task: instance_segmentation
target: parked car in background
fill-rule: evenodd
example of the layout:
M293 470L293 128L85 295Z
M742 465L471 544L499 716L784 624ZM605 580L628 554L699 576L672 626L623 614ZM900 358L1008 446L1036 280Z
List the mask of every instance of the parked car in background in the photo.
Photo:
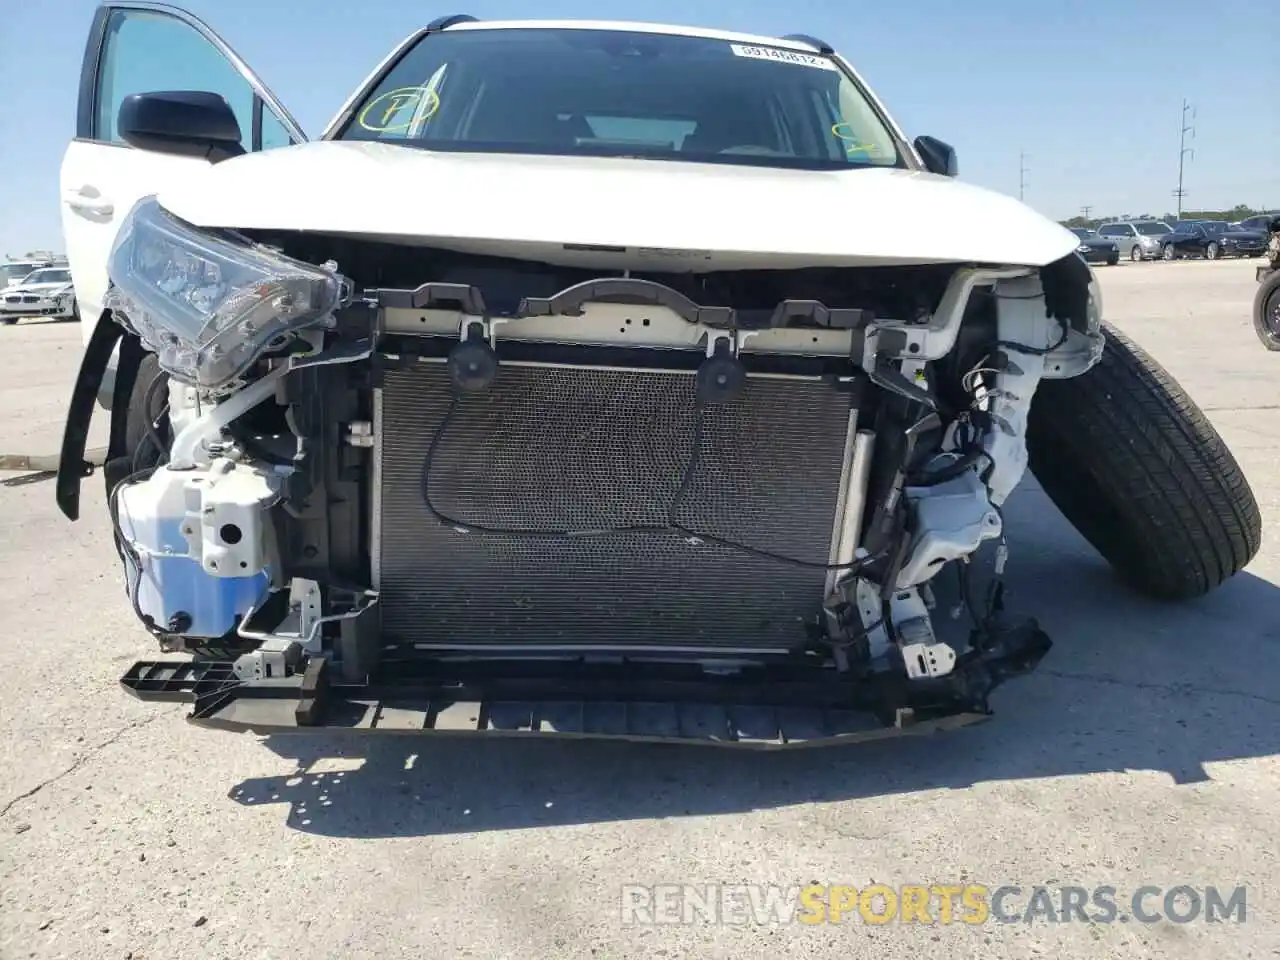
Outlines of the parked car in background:
M1263 256L1267 250L1268 232L1263 228L1248 228L1220 222L1206 221L1204 225L1210 236L1218 245L1220 256L1253 257Z
M52 261L44 260L33 260L26 259L7 261L0 264L0 291L21 281L35 270L52 265Z
M1173 227L1162 221L1143 220L1114 222L1104 224L1096 231L1100 237L1114 241L1118 245L1121 255L1135 262L1159 257L1162 251L1161 239L1173 231Z
M1076 251L1089 263L1105 263L1109 265L1114 265L1118 263L1120 255L1120 249L1116 242L1110 239L1101 237L1093 230L1086 228L1071 228L1072 232L1079 238L1080 243Z
M1169 236L1162 239L1162 255L1165 260L1172 260L1187 256L1199 256L1212 260L1225 256L1261 256L1266 252L1267 237L1263 232L1241 229L1221 221L1180 221Z
M1270 213L1253 216L1243 219L1234 225L1240 228L1252 231L1261 231L1264 235L1269 233L1271 229L1271 224L1278 218L1280 218L1280 211L1276 211Z
M18 282L0 291L0 323L15 324L19 318L30 316L49 316L61 319L79 319L79 312L69 267L49 267L33 271Z

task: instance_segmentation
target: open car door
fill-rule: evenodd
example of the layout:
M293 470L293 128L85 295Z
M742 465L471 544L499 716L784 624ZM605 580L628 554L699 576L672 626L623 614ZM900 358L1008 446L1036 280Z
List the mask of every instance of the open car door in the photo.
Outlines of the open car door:
M106 263L121 223L139 198L160 192L210 161L131 148L119 134L117 120L122 101L131 94L166 91L205 91L221 95L233 109L240 128L242 149L252 152L304 142L306 138L296 121L226 42L195 16L179 8L140 2L107 2L96 10L86 46L80 82L75 135L64 156L60 176L64 241L80 308L83 340L87 345L101 315L108 282Z

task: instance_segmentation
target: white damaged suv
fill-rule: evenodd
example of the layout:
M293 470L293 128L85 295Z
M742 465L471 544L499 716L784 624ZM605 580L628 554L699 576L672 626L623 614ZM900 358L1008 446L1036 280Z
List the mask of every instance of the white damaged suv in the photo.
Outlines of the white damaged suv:
M1202 595L1242 568L1259 548L1259 510L1236 463L1200 411L1144 352L1103 323L1102 295L1070 232L1013 199L958 181L955 151L931 136L908 139L848 61L814 37L773 38L654 24L445 18L415 32L378 64L313 142L230 49L196 18L171 8L112 2L97 12L86 53L76 136L62 165L65 238L84 318L86 350L64 436L57 500L70 519L78 516L87 424L104 381L112 424L105 476L116 545L132 610L162 648L191 658L138 662L121 681L140 698L191 701L193 721L223 728L506 733L695 740L764 747L882 735L982 719L996 685L1035 666L1051 645L1039 623L1004 610L1000 576L1019 554L1001 508L1029 468L1064 513L1134 587L1167 600ZM969 611L963 630L932 614L948 591Z

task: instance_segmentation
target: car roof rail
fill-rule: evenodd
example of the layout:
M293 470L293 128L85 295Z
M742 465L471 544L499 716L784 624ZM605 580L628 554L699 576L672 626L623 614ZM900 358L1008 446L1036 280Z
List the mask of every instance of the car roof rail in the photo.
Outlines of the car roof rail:
M441 32L456 24L470 22L478 22L479 18L466 14L454 14L437 18L429 23L426 28L427 33Z
M804 43L813 47L820 53L824 55L830 55L834 53L834 48L826 42L807 34L796 33L786 35L780 39Z

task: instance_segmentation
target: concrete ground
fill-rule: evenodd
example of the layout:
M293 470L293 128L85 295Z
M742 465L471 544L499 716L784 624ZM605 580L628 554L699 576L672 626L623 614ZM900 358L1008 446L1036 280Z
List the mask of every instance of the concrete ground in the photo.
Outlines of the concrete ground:
M1268 542L1250 569L1199 603L1162 607L1127 593L1030 481L1010 505L1009 605L1036 613L1057 644L1039 671L998 691L992 722L929 740L763 755L694 748L570 743L234 736L186 726L182 707L139 704L115 684L131 660L156 654L127 609L96 478L87 483L86 518L72 526L55 510L51 481L0 487L0 872L0 958L133 958L560 958L668 957L782 958L1271 957L1280 953L1277 799L1280 795L1280 608L1279 358L1259 347L1248 322L1254 262L1182 262L1100 267L1107 315L1154 353L1211 415L1250 477L1267 520ZM1033 886L1115 886L1121 914L1139 886L1248 887L1246 922L911 924L624 924L620 909L623 884L849 884L872 883L1021 885L1004 909L1023 910ZM8 374L0 387L0 453L54 453L79 353L79 332L70 325L33 321L0 330Z

